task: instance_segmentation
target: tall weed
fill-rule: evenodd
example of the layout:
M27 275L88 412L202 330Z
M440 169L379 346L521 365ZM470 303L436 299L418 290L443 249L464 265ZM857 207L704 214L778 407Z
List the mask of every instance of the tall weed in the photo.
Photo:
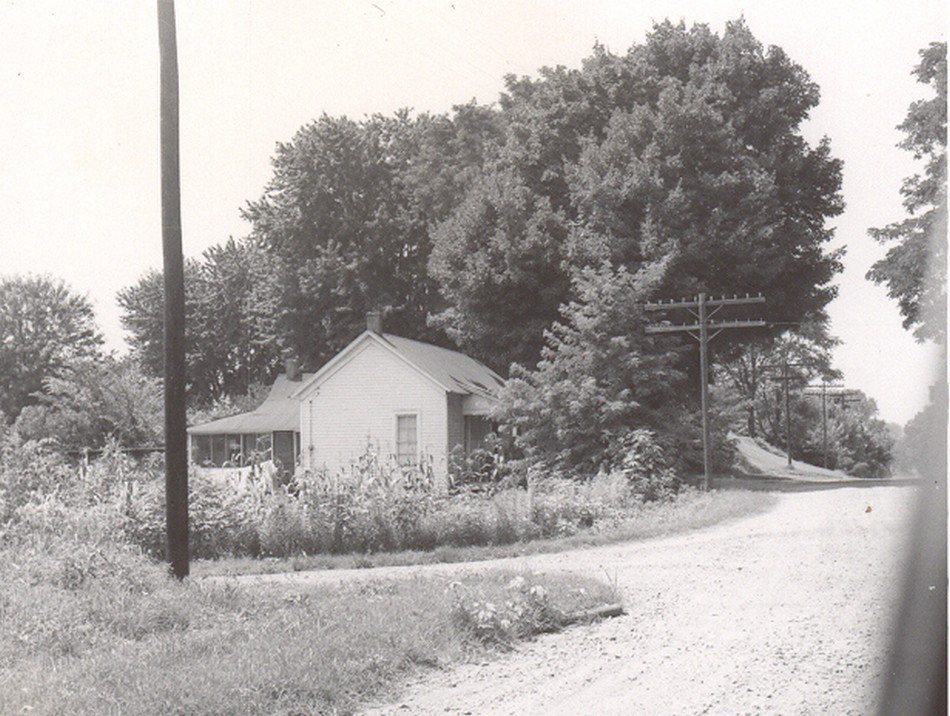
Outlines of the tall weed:
M431 470L406 468L381 460L371 453L349 468L333 475L321 474L298 475L288 488L243 491L203 473L189 477L189 515L191 556L196 559L230 557L291 557L322 554L367 554L406 550L431 550L439 546L458 547L504 545L538 538L561 537L603 529L629 516L646 499L668 494L665 474L653 483L648 473L663 468L653 464L649 441L629 448L630 459L614 472L601 474L587 482L534 476L529 489L494 483L491 490L460 488L453 494L436 491ZM45 510L95 509L100 528L110 530L110 540L129 544L155 559L165 556L165 494L160 465L135 463L119 451L106 452L102 459L81 467L71 466L42 444L7 446L0 464L0 490L13 498L2 503L6 522L30 523ZM45 535L61 527L51 523L32 525L36 534Z

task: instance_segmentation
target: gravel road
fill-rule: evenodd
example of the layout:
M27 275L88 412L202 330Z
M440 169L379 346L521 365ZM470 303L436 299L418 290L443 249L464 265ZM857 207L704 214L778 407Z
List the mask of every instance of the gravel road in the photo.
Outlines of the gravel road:
M637 543L502 561L506 566L540 571L565 570L616 581L627 610L626 616L539 638L491 661L424 673L407 683L398 701L368 709L373 716L428 714L516 715L753 714L874 714L897 600L904 540L916 488L879 486L781 494L777 506L767 513L680 536ZM438 572L482 569L500 564L439 565ZM323 580L346 578L328 574Z

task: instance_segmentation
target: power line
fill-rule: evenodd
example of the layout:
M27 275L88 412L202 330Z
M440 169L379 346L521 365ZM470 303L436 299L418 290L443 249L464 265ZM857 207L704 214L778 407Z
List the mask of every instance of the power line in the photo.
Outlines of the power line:
M827 398L829 394L833 397L840 397L843 402L857 402L860 398L850 400L849 396L857 393L858 391L845 388L839 384L830 383L826 381L822 381L819 385L809 385L804 392L805 395L821 397L822 417L823 461L824 468L828 468L827 412ZM834 393L829 393L829 390L834 390ZM820 392L813 392L816 390Z
M799 363L793 363L788 361L788 356L784 355L782 365L782 374L777 376L775 375L771 376L774 382L783 382L784 393L787 466L792 468L791 428L790 411L790 383L794 381L803 381L807 379L804 376L791 374L788 369L796 367L801 367L805 364Z
M763 295L741 297L734 295L732 297L708 298L705 293L701 293L694 299L671 300L645 304L645 310L651 312L675 310L686 310L696 318L696 322L676 325L666 321L649 325L644 330L649 334L686 332L699 342L700 352L702 426L703 457L704 461L704 485L706 490L710 490L712 486L711 452L708 410L708 342L717 336L724 330L742 328L764 327L767 322L760 320L746 320L714 321L710 319L724 307L765 303L766 299Z

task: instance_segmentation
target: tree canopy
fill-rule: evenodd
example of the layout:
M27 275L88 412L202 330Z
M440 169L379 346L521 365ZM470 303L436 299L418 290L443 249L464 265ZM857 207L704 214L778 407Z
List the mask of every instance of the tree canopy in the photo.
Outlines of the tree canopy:
M873 265L867 275L868 279L887 286L889 296L897 300L905 328L912 330L919 341L932 340L945 343L947 318L947 200L946 177L947 107L947 66L945 42L934 42L920 52L921 60L914 70L917 80L933 89L934 97L913 102L904 121L898 128L907 136L898 146L913 153L916 159L925 161L923 174L916 174L906 179L901 189L904 207L910 216L881 228L869 229L871 236L890 247L885 256Z
M59 377L66 366L75 360L99 355L103 340L96 326L93 307L88 299L73 292L60 280L46 276L17 275L0 278L0 415L14 421L23 408L39 402L38 394L43 388L44 380Z
M184 266L186 293L186 319L185 323L187 391L192 404L205 404L225 395L241 395L256 384L271 380L279 364L282 344L274 328L282 311L273 296L273 274L268 255L253 241L230 239L223 244L210 247L200 259L187 259ZM163 279L160 271L154 270L147 273L135 284L120 291L116 299L123 310L122 325L128 332L133 354L148 375L159 379L163 374L164 306Z
M252 226L251 235L265 249L272 271L272 298L280 307L275 328L283 345L297 354L306 365L319 366L349 342L359 331L369 310L383 309L392 331L415 337L433 337L425 320L436 299L435 287L426 270L430 249L426 209L436 212L445 200L436 185L424 194L415 192L415 182L433 182L439 175L419 176L412 169L431 130L429 117L412 120L404 111L391 118L375 116L362 122L326 116L300 129L290 143L280 144L273 162L275 172L261 199L249 203L243 214ZM423 155L423 163L434 159Z
M580 69L544 69L538 79L508 77L500 109L505 142L487 158L480 180L470 185L459 207L434 231L431 268L450 306L435 318L464 348L503 367L513 361L531 365L539 358L544 327L556 319L559 305L571 299L571 278L579 271L606 260L635 272L643 264L665 259L666 274L653 291L662 296L769 291L764 317L782 325L823 319L825 307L837 292L831 281L841 269L841 252L824 250L832 235L824 222L842 211L840 161L832 157L827 139L810 148L798 128L818 101L818 87L778 47L762 48L742 20L728 25L721 38L702 25L659 23L644 41L619 57L598 46ZM522 319L514 323L509 318L517 310Z

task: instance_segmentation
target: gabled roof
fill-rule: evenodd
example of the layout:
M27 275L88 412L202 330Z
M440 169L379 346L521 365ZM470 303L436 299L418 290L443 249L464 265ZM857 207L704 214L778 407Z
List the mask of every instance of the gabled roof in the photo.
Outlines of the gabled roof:
M419 341L389 334L381 334L370 331L365 331L298 388L294 396L298 397L320 383L342 366L354 355L359 347L369 341L373 341L405 362L447 392L453 393L482 395L493 399L505 382L498 374L482 363L459 352Z
M313 377L312 373L303 373L300 380L294 381L288 380L285 374L278 375L267 396L258 408L252 411L216 420L189 428L187 433L195 435L252 433L262 433L276 431L299 431L300 413L300 402L292 397L301 386Z
M495 396L504 384L504 380L496 373L482 363L462 353L430 344L389 334L383 334L381 338L392 345L400 354L439 383L447 387L449 392Z

